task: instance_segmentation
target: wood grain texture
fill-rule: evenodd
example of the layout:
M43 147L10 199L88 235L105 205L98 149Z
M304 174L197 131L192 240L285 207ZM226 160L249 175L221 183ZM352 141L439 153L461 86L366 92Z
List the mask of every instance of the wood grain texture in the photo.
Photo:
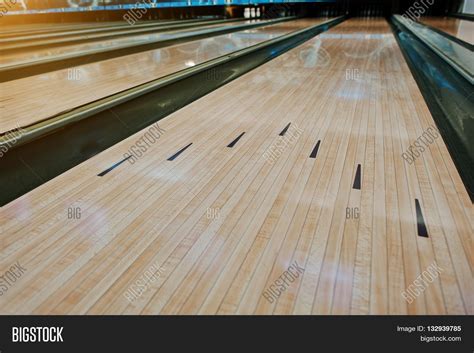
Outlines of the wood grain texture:
M472 248L473 207L442 138L438 138L410 165L400 155L434 122L386 21L382 19L350 19L198 100L159 122L164 134L134 164L124 163L102 178L96 174L123 159L123 155L146 131L140 132L7 205L0 211L2 220L0 269L4 270L18 260L28 271L0 298L0 313L32 314L473 314ZM441 272L409 303L401 294L434 263ZM263 294L296 262L303 270L279 295L267 300ZM418 237L415 200L419 201L430 237ZM137 290L137 280L147 288L134 300L127 299L131 286ZM361 164L361 190L352 188L357 164ZM81 207L81 219L67 219L68 207ZM192 142L191 146L172 162L166 159ZM245 130L245 134L232 149L226 146ZM318 140L320 145L316 159L309 156ZM347 209L359 209L358 216L347 217ZM278 135L289 122L290 126L284 136Z
M474 46L474 22L468 20L464 20L456 18L448 17L421 17L420 22L431 26L445 32L449 34Z
M186 43L93 63L24 78L0 84L1 101L0 110L0 133L20 127L24 127L43 120L60 113L127 89L229 53L302 28L320 23L325 19L304 20L291 21L193 41Z

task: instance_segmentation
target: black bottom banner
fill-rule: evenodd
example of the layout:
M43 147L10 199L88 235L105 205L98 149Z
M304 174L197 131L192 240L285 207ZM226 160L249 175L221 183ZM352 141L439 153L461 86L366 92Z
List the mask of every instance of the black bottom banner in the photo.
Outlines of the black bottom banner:
M309 349L315 352L402 352L412 353L427 352L463 352L472 353L474 349L473 316L267 316L74 316L0 316L0 353L21 352L96 352L179 351L189 348L205 352L212 350L222 352L239 349L243 351L260 350L270 351L274 350L292 352L296 349Z

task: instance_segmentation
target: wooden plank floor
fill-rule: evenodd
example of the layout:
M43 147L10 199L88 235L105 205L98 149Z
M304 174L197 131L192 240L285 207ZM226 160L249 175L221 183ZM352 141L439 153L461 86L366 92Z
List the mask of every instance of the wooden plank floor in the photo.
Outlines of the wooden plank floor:
M3 35L12 34L22 34L31 33L36 31L59 30L69 29L73 30L78 29L82 29L94 27L103 27L118 26L122 25L126 26L129 24L124 21L113 21L109 22L83 22L79 23L75 22L63 23L50 23L28 24L24 23L20 24L12 24L6 25L2 22L0 26ZM155 22L158 23L166 21L140 21L139 23L151 23Z
M411 166L400 155L434 122L385 20L350 19L204 97L159 122L163 135L133 164L125 162L100 178L96 175L120 161L145 131L133 136L14 201L1 209L1 271L18 261L27 270L0 298L0 312L19 314L426 314L473 314L472 245L473 207L442 139L438 137ZM433 263L440 272L410 304L401 295ZM267 301L264 295L290 266L303 268L279 296ZM418 236L415 200L419 202L429 237ZM81 208L81 219L68 219L68 207ZM130 301L130 287L136 291L140 284L146 290ZM359 217L346 218L347 208L359 208ZM172 160L167 160L186 146L190 146Z
M12 36L19 37L33 35L40 33L55 33L85 30L93 28L122 27L126 28L130 26L125 20L120 21L100 22L84 22L78 23L70 22L71 23L24 24L26 23L5 25L4 23L0 23L0 27L2 31L0 34L0 38L4 38ZM134 25L151 24L162 24L171 22L174 20L153 20L155 21L146 20L144 21L137 21ZM178 19L173 21L177 23Z
M423 23L431 26L454 36L455 37L473 45L474 45L474 22L468 20L464 20L456 18L448 17L422 17L420 21Z
M229 53L302 28L316 24L327 19L302 19L213 37L112 59L83 65L71 69L65 69L11 81L0 84L0 90L2 98L0 110L0 134L19 127L27 126L82 105L189 67Z
M39 59L46 59L52 56L59 56L65 54L81 53L90 50L102 50L111 49L125 45L132 45L152 41L169 39L174 37L178 34L189 33L189 34L206 29L216 29L220 27L233 27L254 22L258 22L260 20L249 20L245 21L237 21L226 24L205 24L199 27L193 28L179 29L171 30L167 32L162 32L142 34L127 36L119 36L113 39L93 40L84 43L64 45L63 46L31 50L17 53L3 54L0 59L0 64L4 66L30 63ZM89 37L88 35L80 34L71 38L84 39Z

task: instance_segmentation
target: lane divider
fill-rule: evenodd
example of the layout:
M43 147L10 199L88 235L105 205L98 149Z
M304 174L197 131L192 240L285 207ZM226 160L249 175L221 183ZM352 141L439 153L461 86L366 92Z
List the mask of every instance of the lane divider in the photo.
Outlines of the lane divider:
M0 136L0 146L11 147L9 152L0 159L0 183L7 192L0 193L0 207L105 150L218 88L238 78L244 74L290 50L345 20L347 16L340 16L266 41L208 61L85 105L22 128L23 134L12 142L8 134ZM27 159L34 170L43 176L43 180L37 180L18 158L19 154Z
M138 43L118 45L107 49L102 48L85 50L80 52L68 52L39 59L35 59L13 64L0 65L0 82L4 82L48 72L82 65L151 50L166 47L199 39L211 37L274 24L295 19L295 17L287 17L274 20L268 20L247 24L243 24L232 26L225 26L214 28L197 29L193 31L181 31L167 32L167 38L163 39L149 40L144 40Z

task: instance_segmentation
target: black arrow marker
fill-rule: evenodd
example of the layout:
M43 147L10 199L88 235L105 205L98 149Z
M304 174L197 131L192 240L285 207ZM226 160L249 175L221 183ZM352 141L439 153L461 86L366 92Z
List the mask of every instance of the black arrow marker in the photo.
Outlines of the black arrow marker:
M421 209L421 207L418 199L415 199L416 212L417 222L417 231L419 236L424 237L428 237L427 227L426 227L425 223Z
M310 153L310 158L316 158L319 148L320 144L320 140L318 140L311 154Z
M362 165L358 164L354 181L353 186L354 189L356 189L360 190L361 188L361 166Z
M230 143L227 147L231 148L235 146L235 145L245 133L246 132L242 132L237 138Z
M169 161L173 161L175 159L188 148L194 143L190 143L172 156L167 159Z
M115 164L109 168L98 174L99 177L101 177L107 174L116 168L127 160L131 158L133 156L128 156L119 162Z
M289 123L288 124L280 133L279 136L284 136L288 129L291 124L291 122Z

